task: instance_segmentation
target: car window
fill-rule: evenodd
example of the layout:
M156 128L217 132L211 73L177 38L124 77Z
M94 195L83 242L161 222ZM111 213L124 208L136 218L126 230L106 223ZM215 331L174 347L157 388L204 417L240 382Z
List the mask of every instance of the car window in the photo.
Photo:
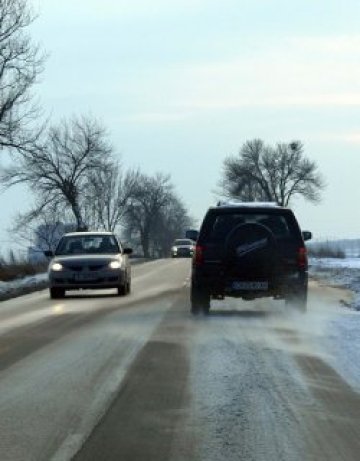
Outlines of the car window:
M60 241L55 253L57 255L69 255L92 254L115 254L120 252L119 246L114 236L108 235L105 236L93 235L87 236L73 236L63 237Z
M190 240L184 239L182 240L176 240L174 243L174 245L193 245L193 242Z
M204 230L205 237L206 241L213 242L217 242L224 241L231 230L240 225L250 223L254 223L262 225L270 229L271 231L278 240L289 240L294 234L297 235L296 231L290 217L286 215L261 213L241 213L237 212L217 215L210 218Z

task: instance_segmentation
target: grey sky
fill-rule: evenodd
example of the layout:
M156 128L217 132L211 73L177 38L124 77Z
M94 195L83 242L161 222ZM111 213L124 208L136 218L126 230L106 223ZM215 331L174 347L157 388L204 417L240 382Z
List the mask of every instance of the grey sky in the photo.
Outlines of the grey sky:
M356 215L360 194L357 184L360 167L360 135L359 116L360 94L360 34L358 30L360 7L359 1L287 0L154 0L150 1L78 0L38 0L34 2L40 16L32 28L32 34L50 54L42 80L37 90L45 110L54 119L89 112L100 118L108 128L111 139L125 166L138 166L150 173L158 171L169 172L178 191L185 201L192 215L200 221L207 207L212 204L224 157L236 153L247 139L259 137L270 143L302 139L308 156L317 162L328 184L321 205L315 206L298 201L294 205L302 227L313 230L316 237L360 237L360 223ZM29 198L21 187L10 191L0 197L3 213L2 240L9 238L4 232L16 210L27 206Z

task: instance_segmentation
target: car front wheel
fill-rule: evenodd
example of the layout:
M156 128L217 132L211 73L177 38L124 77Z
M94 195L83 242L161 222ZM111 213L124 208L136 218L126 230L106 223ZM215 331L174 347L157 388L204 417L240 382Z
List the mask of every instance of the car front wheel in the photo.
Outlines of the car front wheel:
M127 285L125 284L121 285L117 288L118 295L121 296L125 296L127 293Z
M307 309L307 289L303 289L299 291L291 293L288 294L285 299L285 304L292 307L298 311L304 313L306 313Z
M130 278L126 280L125 280L124 284L120 285L117 289L119 297L120 296L124 296L130 293L131 289L131 280Z
M50 294L50 298L53 299L57 299L64 298L65 294L65 290L61 288L51 287L49 290Z

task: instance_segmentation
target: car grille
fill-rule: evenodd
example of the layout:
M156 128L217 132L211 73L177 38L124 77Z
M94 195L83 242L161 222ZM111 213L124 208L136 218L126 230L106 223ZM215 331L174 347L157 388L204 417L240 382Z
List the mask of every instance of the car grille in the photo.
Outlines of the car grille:
M78 281L71 278L59 278L61 277L54 278L54 282L60 284L64 284L77 286L80 285L92 285L106 283L115 283L119 281L119 278L115 276L112 277L103 277L92 280L86 280Z
M66 268L73 271L77 271L79 272L83 269L82 266L66 266Z
M106 266L102 264L100 265L88 265L90 266L76 265L78 266L73 265L65 266L67 269L75 272L79 272L88 270L89 271L97 271L106 268Z
M89 265L88 267L90 271L97 271L102 269L106 267L103 265Z
M177 251L178 255L188 255L190 254L190 250L188 249L178 249Z

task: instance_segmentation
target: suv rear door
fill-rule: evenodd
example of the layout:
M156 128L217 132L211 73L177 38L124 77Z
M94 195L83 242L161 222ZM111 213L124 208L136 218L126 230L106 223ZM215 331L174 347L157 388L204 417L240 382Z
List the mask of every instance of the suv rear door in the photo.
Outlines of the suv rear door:
M296 220L291 210L282 208L247 208L222 207L218 208L210 209L205 218L199 236L198 245L202 254L202 272L210 276L221 273L225 277L243 277L256 279L264 276L264 267L257 261L251 264L251 258L245 258L246 265L229 264L229 240L234 239L234 244L238 244L237 250L244 254L257 246L261 245L261 232L256 236L256 229L267 228L273 237L273 245L276 249L278 255L275 261L279 262L277 269L280 275L285 272L295 272L298 268L298 254L299 248L304 246L300 230ZM248 229L249 235L245 242L237 241L234 237L237 228L243 232ZM263 266L267 263L265 259Z

